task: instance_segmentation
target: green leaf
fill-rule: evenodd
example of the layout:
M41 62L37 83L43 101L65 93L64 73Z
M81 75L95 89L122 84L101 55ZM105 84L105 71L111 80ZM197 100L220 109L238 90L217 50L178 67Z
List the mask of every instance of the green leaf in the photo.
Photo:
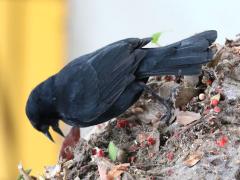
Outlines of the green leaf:
M155 44L158 44L159 39L162 33L160 32L156 32L158 33L154 33L152 36L152 38L151 42Z
M118 149L115 144L111 141L110 142L108 146L108 153L109 157L112 161L116 161Z
M17 180L24 180L23 176L20 174L19 174L17 178Z
M24 175L19 174L21 175L18 175L17 180L25 180L23 176ZM25 170L25 172L29 175L31 173L32 169L29 169Z

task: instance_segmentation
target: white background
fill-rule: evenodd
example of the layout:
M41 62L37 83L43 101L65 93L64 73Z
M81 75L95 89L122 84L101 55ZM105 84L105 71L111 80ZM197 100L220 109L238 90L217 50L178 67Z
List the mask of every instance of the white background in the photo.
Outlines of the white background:
M94 50L114 41L125 38L132 37L145 37L150 36L156 32L162 31L163 34L160 40L161 45L167 44L179 40L188 36L205 30L214 29L218 31L218 42L223 43L225 38L225 37L234 38L236 34L240 33L240 0L154 0L69 0L68 33L69 60Z

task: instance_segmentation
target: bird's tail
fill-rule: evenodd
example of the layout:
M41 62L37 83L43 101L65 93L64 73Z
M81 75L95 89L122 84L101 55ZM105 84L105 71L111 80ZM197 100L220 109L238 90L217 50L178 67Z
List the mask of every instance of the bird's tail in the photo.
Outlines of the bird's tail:
M143 49L147 51L147 52L138 69L136 72L136 77L141 78L157 75L190 75L199 74L201 70L201 65L209 62L212 58L213 54L209 47L217 38L217 32L213 30L207 31L200 33L188 38L173 44L164 47Z

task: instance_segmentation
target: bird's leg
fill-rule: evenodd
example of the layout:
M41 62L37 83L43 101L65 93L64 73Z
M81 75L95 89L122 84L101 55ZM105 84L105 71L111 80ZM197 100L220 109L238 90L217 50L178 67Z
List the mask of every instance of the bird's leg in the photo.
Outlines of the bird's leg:
M172 116L172 103L170 99L171 98L165 99L161 97L157 94L150 88L144 83L143 82L139 82L139 85L144 88L144 90L151 94L153 97L157 99L160 103L164 105L167 111L161 118L161 120L165 122L167 124L169 124L170 120Z
M179 70L177 75L175 77L175 82L179 84L182 80L183 75L182 77L182 72L183 71Z

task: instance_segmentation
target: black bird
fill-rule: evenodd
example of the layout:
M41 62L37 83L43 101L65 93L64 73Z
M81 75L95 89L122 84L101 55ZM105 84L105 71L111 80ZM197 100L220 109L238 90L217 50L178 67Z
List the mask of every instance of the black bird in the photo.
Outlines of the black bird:
M62 70L49 78L34 88L29 97L26 107L26 113L33 127L45 134L49 139L53 140L49 132L49 127L61 135L63 134L58 125L59 119L72 126L85 127L95 125L109 120L121 114L137 101L144 90L151 91L145 84L150 76L163 75L193 75L201 73L201 65L210 61L213 55L209 47L214 42L217 37L217 32L213 30L200 33L186 39L164 47L152 48L142 48L151 41L151 38L140 39L136 38L132 38L121 40L106 46L92 53L80 57L67 64ZM154 95L168 107L168 103L155 94Z

